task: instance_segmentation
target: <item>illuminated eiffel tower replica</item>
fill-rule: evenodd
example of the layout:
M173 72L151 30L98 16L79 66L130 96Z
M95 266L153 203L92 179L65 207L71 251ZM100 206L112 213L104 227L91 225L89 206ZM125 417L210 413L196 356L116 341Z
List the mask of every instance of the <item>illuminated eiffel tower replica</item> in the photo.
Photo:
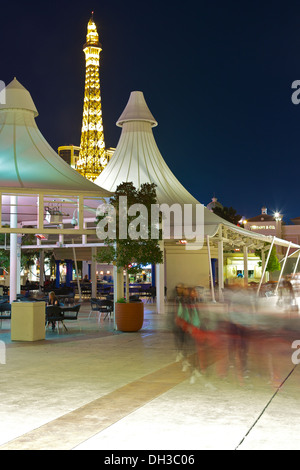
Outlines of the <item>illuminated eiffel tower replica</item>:
M79 156L76 162L76 167L77 171L89 180L94 181L107 164L114 149L106 149L105 146L102 115L99 72L101 46L97 30L92 13L92 17L88 23L86 41L83 50L85 54L86 67L85 86L83 114L80 149Z

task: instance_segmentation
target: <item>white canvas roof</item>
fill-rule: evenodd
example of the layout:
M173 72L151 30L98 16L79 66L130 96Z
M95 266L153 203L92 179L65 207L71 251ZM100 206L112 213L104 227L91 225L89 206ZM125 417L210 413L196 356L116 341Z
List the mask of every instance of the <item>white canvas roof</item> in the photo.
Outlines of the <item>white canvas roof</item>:
M132 182L137 187L146 182L156 183L157 200L159 204L165 203L171 205L175 203L184 204L201 204L184 187L168 167L157 146L153 133L152 128L157 126L157 122L150 111L141 91L133 91L124 110L116 124L123 129L118 144L111 160L96 180L96 184L112 192L123 182ZM231 232L244 238L248 237L263 242L272 243L272 238L252 232L246 230L228 222L215 214L204 206L204 236L214 237L218 233L220 226L227 227ZM287 247L290 243L285 240L276 239L276 243ZM293 244L294 248L299 246Z
M75 195L79 192L97 192L100 197L108 197L112 194L89 181L72 168L52 149L39 130L35 121L38 113L30 94L15 78L5 89L6 103L0 105L0 189L7 188L25 189L55 190L72 191Z
M117 122L118 126L122 127L122 132L116 149L111 160L94 183L112 192L123 182L132 182L137 187L144 183L149 182L157 184L157 196L159 204L166 203L168 204L177 203L185 204L198 202L182 185L171 171L165 162L158 148L152 132L152 127L156 126L157 122L152 115L145 101L143 93L139 91L134 91L131 94L128 102L122 114Z

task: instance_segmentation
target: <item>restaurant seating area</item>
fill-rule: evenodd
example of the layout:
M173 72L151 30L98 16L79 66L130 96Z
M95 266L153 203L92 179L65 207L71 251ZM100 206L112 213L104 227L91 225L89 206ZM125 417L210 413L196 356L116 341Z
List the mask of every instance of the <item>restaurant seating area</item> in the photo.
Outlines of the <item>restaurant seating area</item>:
M100 321L101 315L103 312L104 316L104 320L108 317L110 317L113 312L113 301L108 299L105 299L91 298L91 309L89 315L89 319L93 313L99 314L98 315L98 321Z
M73 306L55 306L51 305L46 307L46 313L45 311L46 316L45 320L46 328L49 324L53 326L53 330L57 327L58 334L59 332L59 327L61 323L65 331L69 331L68 330L65 323L67 321L77 321L79 312L81 306L82 305L78 304Z
M81 299L78 290L77 283L73 282L71 286L62 285L58 288L50 286L41 289L39 285L35 283L31 283L21 287L21 294L18 293L16 302L43 302L47 303L49 299L49 292L54 292L60 304L57 307L45 305L45 325L48 330L53 328L57 333L64 332L68 332L67 324L73 322L78 322L80 311L82 304L90 305L90 310L88 315L88 319L97 318L99 324L101 320L108 320L112 319L114 309L113 284L101 283L97 283L97 297L91 297L92 291L90 282L83 282L81 286ZM130 296L129 297L130 302L136 302L153 303L156 299L156 288L147 283L141 284L130 284L129 289ZM0 329L3 329L3 322L6 321L5 328L10 328L10 324L12 311L12 305L9 299L9 287L5 286L1 286L3 295L0 295ZM124 286L124 298L125 296L125 284Z

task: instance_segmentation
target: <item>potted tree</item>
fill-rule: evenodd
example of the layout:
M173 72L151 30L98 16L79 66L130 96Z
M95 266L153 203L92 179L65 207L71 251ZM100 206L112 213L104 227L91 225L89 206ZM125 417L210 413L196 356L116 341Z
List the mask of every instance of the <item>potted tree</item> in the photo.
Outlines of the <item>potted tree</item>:
M137 331L143 326L144 312L144 306L143 302L129 302L129 272L135 270L139 270L144 266L148 264L159 264L163 262L163 255L159 245L159 238L151 238L151 217L147 217L151 212L151 205L157 203L155 184L145 183L141 185L137 190L131 182L124 182L118 186L113 197L110 200L110 206L113 210L108 217L105 213L97 216L97 223L106 226L106 232L108 235L105 239L106 246L98 250L97 257L97 261L103 263L113 264L119 268L125 269L126 274L125 293L125 298L119 299L115 306L117 328L122 331ZM124 204L126 200L126 210L124 210Z

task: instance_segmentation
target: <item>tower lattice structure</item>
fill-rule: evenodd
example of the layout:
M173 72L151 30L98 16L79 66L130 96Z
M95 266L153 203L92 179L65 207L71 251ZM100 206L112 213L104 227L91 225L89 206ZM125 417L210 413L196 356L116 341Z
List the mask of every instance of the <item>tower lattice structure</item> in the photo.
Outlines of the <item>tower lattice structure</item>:
M83 50L85 54L86 69L83 113L81 137L80 150L79 158L77 162L77 171L90 180L94 181L104 168L108 162L107 152L105 146L102 115L99 74L101 45L99 39L97 28L92 16L88 23L86 41Z

